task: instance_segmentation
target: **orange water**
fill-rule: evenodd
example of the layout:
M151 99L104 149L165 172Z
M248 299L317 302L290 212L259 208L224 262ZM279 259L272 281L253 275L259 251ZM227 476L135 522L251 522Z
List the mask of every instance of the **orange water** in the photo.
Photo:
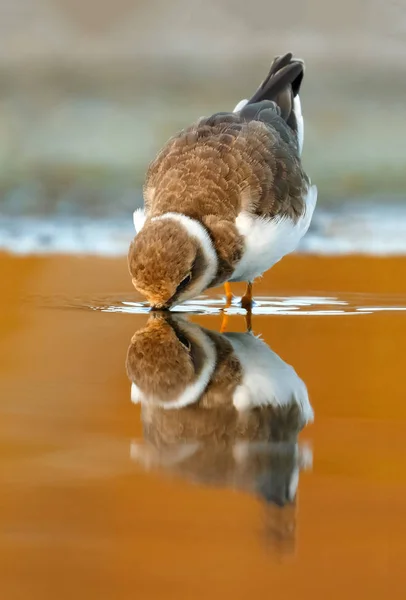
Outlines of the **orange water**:
M276 298L300 297L331 298L345 301L345 314L325 314L313 305L314 314L253 315L254 333L261 333L265 342L294 368L307 385L315 414L315 423L304 430L300 439L313 449L313 468L300 474L298 500L294 511L265 505L256 495L224 486L212 487L160 470L144 470L130 455L132 439L143 438L139 408L131 404L124 359L133 333L145 324L147 315L89 309L122 305L122 300L137 300L130 287L124 261L53 257L21 259L4 256L0 258L1 287L0 308L0 584L2 600L222 598L272 597L288 599L405 598L406 591L406 405L404 388L406 313L397 309L406 307L405 259L289 257L271 271L255 290L258 295ZM295 521L294 536L287 548L274 534L273 522ZM191 320L213 330L220 329L220 314L193 314ZM228 330L244 331L243 316L230 316ZM370 307L363 315L355 308Z

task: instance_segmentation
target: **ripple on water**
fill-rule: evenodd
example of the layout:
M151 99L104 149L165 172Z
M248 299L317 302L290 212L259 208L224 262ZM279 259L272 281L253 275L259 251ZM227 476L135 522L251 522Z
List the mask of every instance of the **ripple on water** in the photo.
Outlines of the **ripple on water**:
M406 296L365 295L349 294L337 297L317 296L269 296L257 297L251 313L259 316L276 315L303 316L330 316L363 315L381 312L398 312L406 311ZM132 301L122 298L107 296L70 298L59 297L47 298L41 297L36 300L37 304L53 308L90 310L108 313L139 314L146 314L150 312L150 306L144 302ZM215 315L223 312L225 303L224 297L211 297L203 296L172 308L173 312L201 315ZM230 315L245 315L246 311L241 307L239 298L235 298L232 304L225 312Z

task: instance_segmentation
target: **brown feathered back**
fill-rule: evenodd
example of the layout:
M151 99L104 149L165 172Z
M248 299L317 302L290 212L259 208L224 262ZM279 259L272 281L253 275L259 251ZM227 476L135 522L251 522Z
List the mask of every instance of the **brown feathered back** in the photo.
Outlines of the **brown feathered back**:
M297 221L304 213L304 199L309 181L301 166L298 143L297 124L293 107L294 98L299 91L303 76L304 66L302 61L292 58L291 53L274 60L267 77L249 101L238 113L223 112L201 119L169 140L149 167L144 188L145 208L147 218L161 215L168 212L179 212L200 221L212 232L214 215L217 225L225 222L233 225L241 210L267 218L284 217ZM244 245L234 229L233 254L238 259ZM232 270L233 258L228 256L229 241L223 250L230 265L223 266L224 273ZM216 247L218 254L222 256L221 237Z
M219 219L234 220L242 209L267 217L288 216L296 220L301 216L304 206L303 202L304 190L308 180L301 166L296 138L293 132L281 117L275 104L267 100L267 105L260 108L250 121L247 112L219 114L201 120L169 141L149 167L144 189L145 207L148 218L176 210L196 219L215 214Z

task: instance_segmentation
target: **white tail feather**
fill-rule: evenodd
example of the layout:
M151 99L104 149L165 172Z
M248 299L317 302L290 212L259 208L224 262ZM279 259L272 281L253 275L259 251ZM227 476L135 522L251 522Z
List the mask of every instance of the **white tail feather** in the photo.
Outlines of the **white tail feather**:
M301 106L301 102L298 94L294 99L294 106L293 108L297 122L299 154L302 154L304 139L304 122L302 114Z
M248 100L247 99L243 99L237 104L233 111L234 113L238 112L243 109L248 102Z

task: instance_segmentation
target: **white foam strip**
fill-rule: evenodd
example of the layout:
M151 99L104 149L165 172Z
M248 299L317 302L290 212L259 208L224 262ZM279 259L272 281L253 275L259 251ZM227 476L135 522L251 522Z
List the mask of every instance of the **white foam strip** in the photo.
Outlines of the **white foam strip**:
M299 245L299 252L312 253L322 255L344 255L354 253L369 255L406 255L406 206L402 204L383 203L379 206L368 204L353 205L349 203L338 208L327 209L317 206L310 229ZM65 219L59 218L0 217L0 250L19 255L78 254L113 257L126 255L130 242L134 236L132 217L130 213L127 219L96 220L82 217Z

